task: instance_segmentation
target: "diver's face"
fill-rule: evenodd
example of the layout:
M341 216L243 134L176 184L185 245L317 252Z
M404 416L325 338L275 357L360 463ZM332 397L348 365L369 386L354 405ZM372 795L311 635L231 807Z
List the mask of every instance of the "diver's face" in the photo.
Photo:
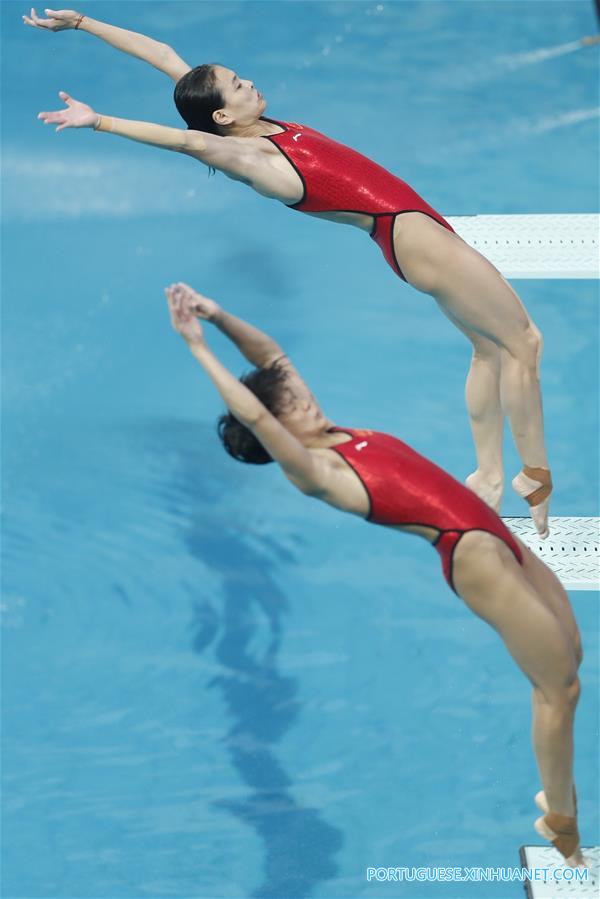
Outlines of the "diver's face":
M326 422L325 417L314 397L311 393L306 397L299 398L290 391L286 391L285 401L277 416L282 425L303 444L310 444L313 439L322 433Z
M266 102L261 94L255 87L252 81L240 78L233 70L220 66L215 66L214 70L216 85L224 100L224 107L215 113L217 124L226 125L234 123L242 125L251 123L259 118L266 107Z

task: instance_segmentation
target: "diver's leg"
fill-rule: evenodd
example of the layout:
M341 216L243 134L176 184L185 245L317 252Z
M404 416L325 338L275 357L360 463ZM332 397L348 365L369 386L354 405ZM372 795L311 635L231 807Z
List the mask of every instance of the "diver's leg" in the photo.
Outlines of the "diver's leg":
M545 794L552 814L574 819L575 813L573 794L573 723L579 692L577 649L569 634L508 547L499 539L490 534L472 531L464 535L457 546L454 556L453 575L456 590L472 611L491 625L499 633L509 652L533 686L533 746ZM576 857L575 847L570 847L568 857Z
M568 635L574 650L576 663L579 669L583 658L583 653L580 634L567 593L556 575L532 551L519 541L520 546L523 557L523 569L526 576L533 585L540 597L557 618ZM544 791L539 791L535 797L535 802L542 811L547 814L550 809ZM540 706L539 697L534 689L532 698L534 717L544 714Z
M503 409L508 418L517 448L529 477L521 478L513 485L522 496L534 495L534 502L540 506L536 525L541 534L547 531L548 499L550 487L540 493L537 489L550 482L543 430L543 419L539 372L542 344L540 332L531 320L516 293L494 266L479 253L454 234L427 216L416 212L397 216L394 234L394 245L400 266L408 282L416 288L432 295L446 314L452 319L496 344L501 350L500 394Z
M581 665L583 654L580 633L568 596L560 580L546 564L520 541L518 541L523 557L522 569L527 579L533 586L542 601L558 620L568 636L574 651L577 667Z
M499 511L502 498L504 478L503 472L502 451L504 416L501 404L500 382L501 374L501 357L499 348L494 342L465 327L450 315L446 313L453 322L468 338L472 342L473 352L465 388L465 394L477 459L477 470L467 477L466 484L496 511Z

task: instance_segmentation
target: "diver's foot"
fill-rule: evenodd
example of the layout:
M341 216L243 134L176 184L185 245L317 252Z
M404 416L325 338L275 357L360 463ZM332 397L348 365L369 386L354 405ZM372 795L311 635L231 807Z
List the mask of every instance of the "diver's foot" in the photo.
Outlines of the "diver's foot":
M576 818L572 817L562 816L552 812L548 813L534 821L534 828L539 835L553 844L564 858L564 864L570 867L588 867L580 848Z
M549 469L524 466L523 470L513 479L512 484L514 490L528 503L530 514L539 535L542 539L546 539L549 534L548 520L549 510L549 499L552 492L552 483L551 474Z
M503 491L503 480L502 475L496 476L485 475L478 469L468 476L465 482L466 486L474 492L495 511L499 514Z
M555 812L548 812L536 821L533 825L540 836L549 841L558 850L565 860L565 864L575 869L578 865L585 864L579 843L579 832L577 828L577 818L571 818L566 815L560 815Z
M581 44L584 46L592 46L600 43L600 34L593 35L587 36L581 39Z
M550 812L545 793L543 790L537 793L534 798L535 803L540 810L544 813L544 816L538 819L534 824L535 829L540 835L553 843L557 836L548 824L545 818ZM565 858L565 864L571 867L588 867L587 863L578 845L571 855ZM575 817L577 814L577 802L576 789L574 785L573 790L573 802ZM565 819L567 820L576 820L575 819Z

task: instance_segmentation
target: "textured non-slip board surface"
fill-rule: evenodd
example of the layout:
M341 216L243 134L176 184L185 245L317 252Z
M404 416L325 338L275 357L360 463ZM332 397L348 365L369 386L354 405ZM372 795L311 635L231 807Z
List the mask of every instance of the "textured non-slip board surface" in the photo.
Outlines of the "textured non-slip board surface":
M599 237L600 229L600 216L596 214L535 214L531 215L482 215L446 217L450 224L463 239L489 259L506 277L515 278L598 279L600 275Z
M530 899L561 899L566 896L575 899L598 899L600 892L599 868L600 864L600 847L589 847L581 849L588 866L587 879L582 882L576 882L575 871L565 870L562 857L554 847L546 846L522 846L519 852L522 867L534 871L545 872L546 882L542 880L531 880L524 883L526 896ZM572 879L566 879L572 875Z
M592 517L549 517L550 536L545 540L539 540L532 521L529 517L507 517L502 519L508 527L556 573L567 590L600 590L600 518Z

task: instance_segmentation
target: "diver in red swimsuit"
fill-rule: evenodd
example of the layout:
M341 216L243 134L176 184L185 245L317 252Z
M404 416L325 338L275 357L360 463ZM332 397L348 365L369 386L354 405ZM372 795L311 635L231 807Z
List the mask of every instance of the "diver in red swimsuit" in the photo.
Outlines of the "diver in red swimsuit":
M282 132L264 136L272 142L295 169L302 182L303 197L289 207L309 214L343 212L372 216L374 222L371 236L380 247L389 265L402 279L406 280L399 266L394 247L393 234L396 217L403 213L418 212L428 216L453 232L448 222L405 182L363 155L307 126L264 118L262 119L283 128Z
M467 485L498 512L503 492L502 440L504 416L508 418L523 468L513 481L513 488L526 500L540 536L548 536L549 500L552 484L544 441L539 371L542 344L541 335L512 288L483 256L454 234L448 223L407 184L362 155L308 127L265 119L266 100L253 84L222 65L212 64L191 68L170 46L141 34L113 26L72 10L46 10L48 18L39 18L33 9L23 20L31 27L52 31L74 29L94 35L118 49L146 61L176 81L175 101L189 131L102 115L61 92L67 108L57 112L42 112L39 117L62 128L87 127L189 155L235 180L242 181L265 196L314 215L357 227L369 233L378 243L392 269L416 289L432 295L443 312L473 344L473 355L465 392L477 457L477 469L467 478Z
M553 573L509 532L497 515L478 497L437 466L394 437L369 430L334 428L279 345L264 333L222 309L219 305L181 283L166 289L173 324L220 393L230 411L219 420L219 433L227 451L240 461L262 464L276 460L291 483L303 492L337 508L373 522L424 537L438 548L447 580L464 602L498 631L512 657L533 684L534 746L544 790L535 799L544 814L534 823L537 831L552 842L572 865L581 863L573 781L573 720L579 692L578 669L582 657L579 634L566 593ZM199 317L211 322L234 343L257 369L239 381L225 368L207 346Z

